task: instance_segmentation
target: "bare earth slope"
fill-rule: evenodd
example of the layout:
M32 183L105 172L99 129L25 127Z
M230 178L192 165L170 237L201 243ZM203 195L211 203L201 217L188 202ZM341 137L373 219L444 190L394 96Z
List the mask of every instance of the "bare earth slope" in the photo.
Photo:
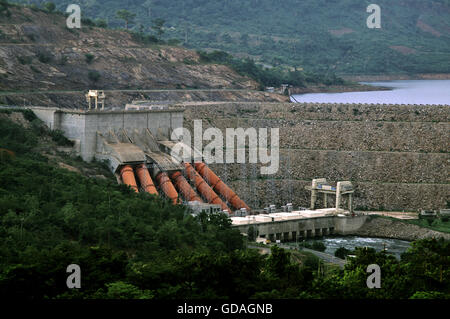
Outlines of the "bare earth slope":
M183 48L171 46L157 46L147 47L133 40L132 35L126 32L85 26L81 29L67 29L65 17L60 14L50 14L25 8L11 8L11 17L1 17L0 24L0 91L4 91L83 90L95 88L110 89L198 88L219 88L252 89L256 88L256 83L237 74L226 66L200 63L197 53Z

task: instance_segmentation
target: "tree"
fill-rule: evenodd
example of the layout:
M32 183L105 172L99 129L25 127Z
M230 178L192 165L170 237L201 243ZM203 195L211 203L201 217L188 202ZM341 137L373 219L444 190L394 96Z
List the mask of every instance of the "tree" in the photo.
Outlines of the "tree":
M258 235L258 230L256 229L252 226L251 225L248 229L247 233L247 237L249 241L255 241Z
M163 26L165 22L165 20L158 18L159 19L155 19L152 23L151 29L154 30L157 35L158 40L161 40L161 38L164 32Z
M125 21L125 28L128 29L128 25L131 23L134 23L134 19L136 16L136 14L132 13L127 10L123 9L116 11L116 17Z
M0 13L3 13L5 11L7 15L9 13L10 14L8 9L9 3L5 0L0 0Z
M248 34L245 33L241 35L240 40L242 45L247 46L248 46L250 38Z
M146 290L142 291L135 286L131 284L126 283L122 281L106 284L107 289L106 296L107 299L151 299L155 296L153 294L150 290Z
M94 70L92 70L88 72L88 77L91 81L96 82L100 79L101 76L99 72Z
M314 241L312 245L312 249L315 250L320 251L322 252L326 250L326 247L322 242L318 241Z
M46 2L44 5L44 9L49 12L53 12L56 8L55 4L52 2Z
M352 252L344 247L341 247L337 249L334 254L337 257L343 259L345 259L347 255L351 253Z
M93 60L95 57L94 55L90 53L86 53L85 55L85 59L88 64L90 64Z
M96 22L97 27L103 28L107 28L108 26L108 24L106 20L102 19L97 19Z

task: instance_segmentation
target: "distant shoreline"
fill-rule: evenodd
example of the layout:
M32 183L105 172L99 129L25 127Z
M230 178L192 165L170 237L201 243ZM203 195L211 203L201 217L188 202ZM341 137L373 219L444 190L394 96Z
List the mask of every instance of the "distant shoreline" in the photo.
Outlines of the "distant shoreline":
M436 74L418 74L408 75L404 74L382 75L338 75L343 79L348 81L361 82L369 82L384 81L407 80L450 80L450 73L438 73Z
M383 91L392 90L392 88L379 86L375 86L355 83L356 84L344 85L335 85L325 86L327 85L310 86L303 88L299 87L295 87L290 89L290 95L304 94L309 93L333 93L354 92L377 91Z

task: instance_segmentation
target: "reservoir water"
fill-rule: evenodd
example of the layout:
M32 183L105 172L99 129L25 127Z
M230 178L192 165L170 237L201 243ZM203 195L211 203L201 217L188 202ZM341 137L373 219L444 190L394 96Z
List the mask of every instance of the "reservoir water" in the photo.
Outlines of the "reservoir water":
M407 250L410 246L410 242L396 239L373 238L367 237L347 236L345 237L329 237L316 239L306 240L306 242L311 243L315 241L322 242L326 247L325 253L328 253L334 255L334 253L338 248L343 247L350 250L354 250L356 246L357 247L365 247L365 246L373 248L378 252L379 252L386 248L388 253L395 255L399 259L401 254ZM291 245L295 245L295 243L288 243Z
M384 90L380 91L353 92L335 93L311 93L295 95L291 95L291 101L302 103L353 103L396 104L445 104L450 105L450 80L402 80L398 81L372 82L361 82L359 83L382 87L388 87L392 89L388 91Z

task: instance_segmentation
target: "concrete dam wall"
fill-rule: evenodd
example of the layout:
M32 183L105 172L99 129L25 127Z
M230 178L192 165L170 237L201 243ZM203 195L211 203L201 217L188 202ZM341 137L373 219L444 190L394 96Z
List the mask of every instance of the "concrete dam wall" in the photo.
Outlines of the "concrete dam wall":
M211 168L227 183L241 195L243 200L253 207L263 207L270 204L283 205L291 201L296 206L309 207L310 193L303 188L310 184L312 179L324 177L331 181L350 180L356 185L355 208L362 210L399 210L436 209L445 207L450 198L450 132L450 105L395 105L287 103L231 102L217 103L207 103L203 102L186 106L184 125L192 131L194 119L203 119L203 131L209 127L217 127L225 132L225 128L265 128L278 127L280 131L280 167L278 173L268 176L260 175L260 164L210 164Z

